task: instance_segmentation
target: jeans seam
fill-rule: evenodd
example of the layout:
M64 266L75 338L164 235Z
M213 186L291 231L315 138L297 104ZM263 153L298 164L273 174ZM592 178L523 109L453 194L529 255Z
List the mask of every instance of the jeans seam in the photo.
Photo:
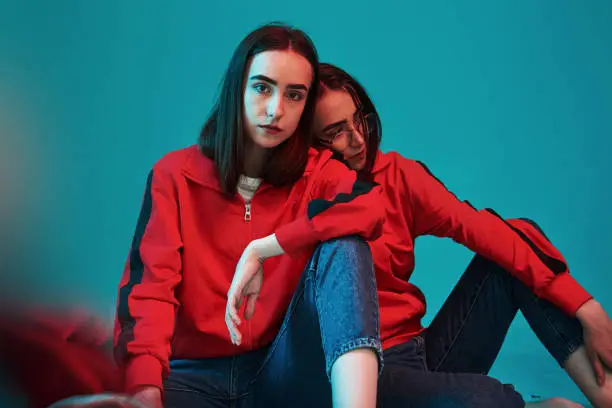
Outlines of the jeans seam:
M557 336L564 345L564 350L566 354L560 359L555 358L558 364L562 367L565 362L574 351L582 345L583 341L583 337L579 336L575 338L571 341L568 341L567 339L554 323L554 319L550 320L549 314L546 308L541 307L540 299L536 297L531 297L532 301L542 310L545 320L552 329L553 333Z
M244 397L250 395L252 391L248 390L250 391L246 391L240 394L238 394L234 396L230 399L235 400L236 400ZM250 387L250 384L249 385Z
M236 356L232 356L229 373L228 380L228 400L231 400L234 393L233 381L234 373L235 360Z
M491 276L492 272L488 271L486 276L480 282L477 289L476 294L473 299L470 305L468 312L462 320L461 325L457 331L457 333L452 340L449 346L445 352L436 365L433 371L437 372L442 365L455 344L462 334L466 323L467 319L473 311L474 307L482 292L485 283Z
M314 293L315 304L317 311L317 319L319 328L319 332L321 337L322 348L324 352L327 348L327 341L325 333L321 326L321 320L320 311L321 309L320 304L318 290L316 290L316 281L312 281L315 288ZM308 272L306 279L306 283L312 278L312 274L316 272L316 269L313 267L311 267ZM308 287L305 283L304 287Z
M425 339L420 335L419 335L414 338L417 348L417 352L420 358L422 364L425 371L428 372L430 371L427 365L425 351Z

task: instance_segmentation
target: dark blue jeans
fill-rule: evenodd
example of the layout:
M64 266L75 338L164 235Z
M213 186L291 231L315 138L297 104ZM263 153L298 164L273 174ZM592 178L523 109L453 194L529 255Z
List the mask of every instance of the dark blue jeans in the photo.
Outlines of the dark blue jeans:
M512 321L520 309L536 336L561 366L573 351L583 344L582 327L578 320L567 315L551 303L535 296L529 288L493 262L476 255L425 333L406 343L387 349L384 353L385 367L378 387L379 407L388 408L403 407L426 408L459 407L481 408L488 407L505 408L524 407L524 400L511 385L505 385L487 375L499 353Z
M369 246L362 239L355 237L343 237L319 245L302 276L275 341L268 347L244 354L231 357L196 360L172 360L170 376L164 381L164 408L251 407L332 407L331 386L329 379L332 365L339 356L351 350L359 348L371 348L377 353L382 369L382 354L380 335L377 291Z

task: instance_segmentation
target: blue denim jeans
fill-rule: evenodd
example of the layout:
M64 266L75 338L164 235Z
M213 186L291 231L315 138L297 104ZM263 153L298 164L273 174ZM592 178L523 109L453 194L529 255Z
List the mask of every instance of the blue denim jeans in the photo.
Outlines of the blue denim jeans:
M170 376L164 382L164 408L251 407L273 407L277 406L306 407L331 407L331 385L329 379L331 368L338 357L352 349L369 348L375 351L382 370L382 353L380 335L377 291L369 246L360 238L351 236L328 241L319 245L303 274L276 339L267 347L244 354L230 357L195 360L170 360Z
M378 394L379 398L378 406L385 408L399 407L430 408L464 407L477 408L491 407L502 408L524 407L524 400L511 385L503 384L487 375L499 353L512 321L520 310L535 334L557 362L562 365L573 351L583 344L582 326L576 318L567 315L551 303L535 296L529 288L493 262L480 256L475 256L458 283L424 334L410 341L384 351L385 368L379 382Z

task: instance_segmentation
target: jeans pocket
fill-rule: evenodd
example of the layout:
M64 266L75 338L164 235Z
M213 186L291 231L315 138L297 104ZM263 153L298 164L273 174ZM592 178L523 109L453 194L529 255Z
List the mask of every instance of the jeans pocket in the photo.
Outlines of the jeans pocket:
M424 338L418 336L408 341L394 346L384 351L385 364L392 366L399 366L404 368L419 371L428 371L425 358Z

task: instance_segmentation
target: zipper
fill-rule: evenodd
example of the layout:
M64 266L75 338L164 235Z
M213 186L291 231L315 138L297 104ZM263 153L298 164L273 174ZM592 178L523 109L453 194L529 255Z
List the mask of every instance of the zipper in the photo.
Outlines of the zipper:
M251 202L245 202L245 207L244 220L247 224L250 220L251 222Z
M252 215L251 211L252 207L252 200L248 201L245 201L245 205L244 220L246 224L248 224L248 242L252 241L252 222L251 224ZM249 350L252 348L252 335L251 322L247 320L245 326L246 332L244 338L245 347Z

